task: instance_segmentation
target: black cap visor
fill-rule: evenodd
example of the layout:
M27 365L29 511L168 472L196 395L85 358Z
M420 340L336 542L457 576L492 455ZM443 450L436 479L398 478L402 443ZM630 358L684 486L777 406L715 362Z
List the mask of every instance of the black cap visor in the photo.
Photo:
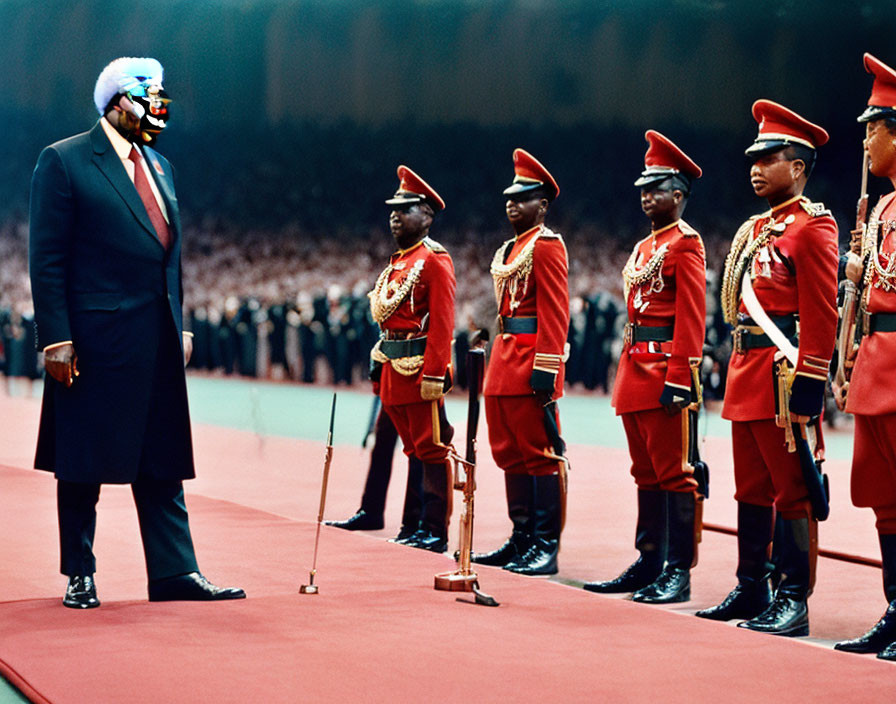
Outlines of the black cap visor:
M749 148L745 150L745 155L749 157L752 161L797 144L808 146L804 143L779 139L773 139L761 140L757 139Z
M420 203L424 203L426 200L425 196L407 191L398 190L392 198L385 201L385 204L390 205L410 205Z
M892 107L886 106L868 106L864 112L857 118L857 122L861 123L865 123L881 119L896 117L896 106Z

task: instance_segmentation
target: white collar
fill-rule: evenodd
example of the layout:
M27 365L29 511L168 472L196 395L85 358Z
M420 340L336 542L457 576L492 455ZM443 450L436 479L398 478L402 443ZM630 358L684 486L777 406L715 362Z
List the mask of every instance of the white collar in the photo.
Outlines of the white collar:
M113 148L122 161L128 159L132 148L134 145L122 136L111 124L104 115L100 120L100 124L111 143Z

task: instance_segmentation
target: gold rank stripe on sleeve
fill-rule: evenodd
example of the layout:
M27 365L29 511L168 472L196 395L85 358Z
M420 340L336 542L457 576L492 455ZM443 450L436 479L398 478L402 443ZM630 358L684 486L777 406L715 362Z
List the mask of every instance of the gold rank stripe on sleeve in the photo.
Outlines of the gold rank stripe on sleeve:
M684 385L676 384L666 381L664 385L669 386L676 388L682 389L688 391L690 391L690 386L688 385Z
M796 372L794 376L801 376L818 380L823 381L827 381L828 377L827 373L819 374L814 374L804 371Z
M536 353L534 360L534 369L547 372L553 374L559 373L562 362L562 355L545 353Z
M803 361L804 366L810 369L826 376L829 368L829 361L819 358L806 355Z

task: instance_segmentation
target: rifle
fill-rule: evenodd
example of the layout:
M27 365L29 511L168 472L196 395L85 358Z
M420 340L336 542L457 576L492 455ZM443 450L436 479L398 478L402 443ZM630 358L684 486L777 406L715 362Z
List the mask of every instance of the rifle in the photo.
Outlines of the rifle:
M453 488L463 492L464 500L464 508L460 521L460 545L457 570L453 572L437 574L434 579L435 590L474 592L476 604L488 606L500 605L495 599L479 590L478 577L471 567L474 507L476 453L476 438L480 413L480 398L484 373L485 351L479 347L467 351L467 363L469 390L466 449L465 458L461 458L455 453L450 454L454 465L453 480Z
M837 343L838 362L834 382L840 389L841 397L845 400L848 390L850 376L861 338L856 325L859 309L859 286L847 277L841 282L842 298ZM861 257L863 262L866 255L867 212L868 206L867 179L868 175L869 153L863 149L863 157L861 190L857 205L856 225L850 245L850 251L847 256L855 263L854 258Z
M300 593L305 594L315 594L319 593L318 586L314 584L314 578L316 574L316 563L321 525L323 521L325 506L329 471L333 453L333 446L332 442L335 418L336 396L334 392L332 402L330 419L323 473L318 517L317 522L312 568L310 572L309 585L301 585L300 589Z
M682 433L682 460L685 473L691 475L697 483L695 503L694 561L691 567L696 567L698 557L697 546L702 540L703 518L703 502L709 497L709 469L707 464L701 460L699 452L698 418L700 408L702 404L702 386L700 378L700 365L703 359L697 359L690 363L692 379L693 399L692 403L681 411Z

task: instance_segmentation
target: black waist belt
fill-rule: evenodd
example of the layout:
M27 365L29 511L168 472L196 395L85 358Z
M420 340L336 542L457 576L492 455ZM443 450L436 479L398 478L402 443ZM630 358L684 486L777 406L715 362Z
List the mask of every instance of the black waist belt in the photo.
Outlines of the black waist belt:
M868 328L869 334L880 332L896 332L896 314L892 313L874 313L869 315L869 323Z
M537 332L537 318L533 317L510 317L500 316L501 333L520 334L533 334Z
M383 339L380 344L380 352L390 359L397 359L423 355L426 347L426 337L424 337L402 340L393 340Z
M747 327L758 327L753 319L747 318L738 325L733 331L735 351L742 354L749 349L767 348L777 346L764 332L753 332ZM798 343L797 328L797 319L795 315L770 316L771 321L776 325L795 347Z
M646 342L667 342L673 340L674 326L644 326L633 324L631 326L631 343Z

